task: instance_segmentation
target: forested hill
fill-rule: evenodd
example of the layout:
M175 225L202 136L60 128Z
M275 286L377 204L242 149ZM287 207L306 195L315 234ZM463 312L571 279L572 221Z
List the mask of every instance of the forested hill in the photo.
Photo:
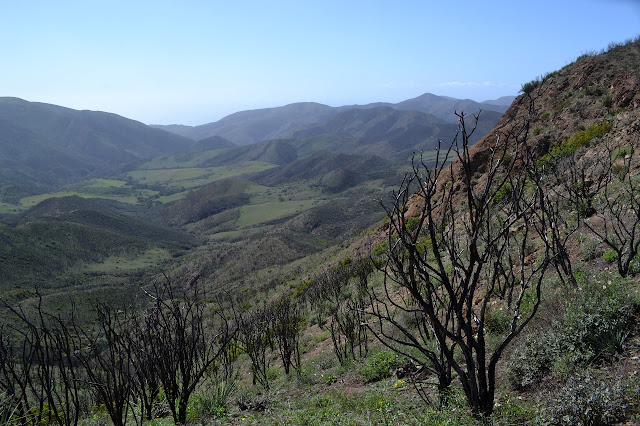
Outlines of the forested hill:
M3 184L28 185L51 185L76 180L134 161L169 153L188 152L197 149L193 141L111 113L75 110L54 105L26 101L16 98L0 98L0 174Z

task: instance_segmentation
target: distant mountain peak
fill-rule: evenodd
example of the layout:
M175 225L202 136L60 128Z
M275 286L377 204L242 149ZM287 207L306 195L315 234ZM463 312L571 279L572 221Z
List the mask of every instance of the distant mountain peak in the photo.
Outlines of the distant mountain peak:
M412 110L428 114L450 123L456 123L455 111L465 111L473 114L481 110L488 110L503 114L510 104L504 97L493 103L484 102L480 103L467 99L462 100L430 93L425 93L417 97L394 104L390 103L380 102L363 105L347 105L336 108L314 102L297 102L278 107L257 109L237 112L229 115L216 122L195 126L171 125L167 126L155 125L154 126L195 140L199 140L215 135L223 137L238 145L247 145L267 140L288 137L294 132L314 125L318 125L338 114L348 110L367 110L377 108L387 108L395 110Z

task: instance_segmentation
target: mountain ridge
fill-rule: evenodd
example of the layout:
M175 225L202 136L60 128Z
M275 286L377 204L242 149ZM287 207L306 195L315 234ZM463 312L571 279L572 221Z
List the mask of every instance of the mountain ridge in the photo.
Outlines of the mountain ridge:
M288 104L280 107L266 108L235 112L217 121L196 126L188 126L176 124L168 125L160 125L152 124L151 126L197 140L216 135L221 136L238 145L244 145L259 142L264 140L285 138L289 134L301 128L320 123L342 112L349 110L363 110L387 107L399 110L414 110L428 114L449 123L457 122L454 112L463 110L470 113L476 113L481 110L488 110L503 114L508 106L508 100L516 97L505 96L500 98L493 103L489 101L478 102L467 99L463 100L426 93L417 97L396 103L379 102L362 105L349 105L334 107L312 102L303 102ZM242 128L238 123L244 123Z
M55 105L28 101L17 98L0 98L0 158L0 174L3 178L3 185L28 185L46 187L98 174L130 162L150 158L163 154L183 152L196 149L194 141L159 129L155 129L133 120L110 113L91 111L81 111Z

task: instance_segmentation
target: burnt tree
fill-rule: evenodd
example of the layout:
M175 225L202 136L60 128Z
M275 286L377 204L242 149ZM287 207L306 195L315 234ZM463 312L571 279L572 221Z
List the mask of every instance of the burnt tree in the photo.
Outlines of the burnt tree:
M468 128L466 115L459 113L459 133L448 148L438 150L434 164L415 161L412 172L405 177L392 205L386 208L388 216L388 260L384 266L385 280L382 292L371 293L369 329L388 346L413 358L408 348L415 348L422 356L422 364L437 375L441 397L445 397L452 370L456 372L471 408L477 416L490 415L493 410L496 385L496 366L506 348L534 316L540 303L542 282L554 254L552 237L549 233L553 218L547 213L547 195L537 163L538 149L529 139L529 119L513 120L495 134L492 144L483 151L471 152L469 139L476 127ZM491 347L487 341L487 318L500 305L508 314L508 325L496 344ZM528 93L531 112L533 99Z

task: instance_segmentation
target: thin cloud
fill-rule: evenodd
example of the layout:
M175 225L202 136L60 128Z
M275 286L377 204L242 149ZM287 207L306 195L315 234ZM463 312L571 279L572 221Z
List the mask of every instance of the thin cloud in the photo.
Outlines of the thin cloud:
M495 83L490 81L480 82L470 82L454 81L449 82L437 83L437 87L504 87L508 85L504 83Z
M416 88L423 87L423 84L417 82L412 81L408 82L403 82L399 83L393 82L382 82L374 84L375 89L376 88Z

